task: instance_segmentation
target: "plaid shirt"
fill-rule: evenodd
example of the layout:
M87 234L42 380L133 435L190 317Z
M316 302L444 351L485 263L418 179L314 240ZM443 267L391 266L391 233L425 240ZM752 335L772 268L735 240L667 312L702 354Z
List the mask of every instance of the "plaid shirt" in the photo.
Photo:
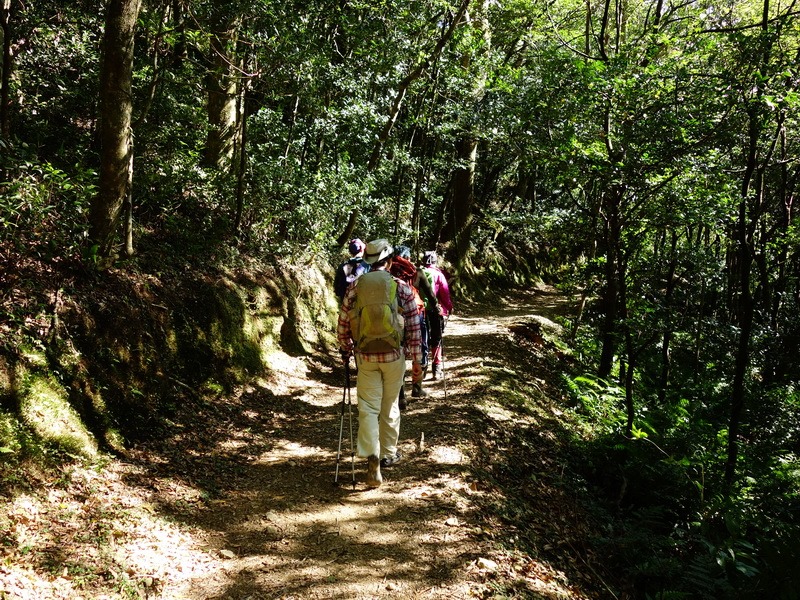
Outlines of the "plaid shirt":
M405 356L411 355L413 362L422 362L421 344L420 319L413 292L407 284L394 277L398 284L397 289L398 303L404 319L404 336ZM348 286L339 314L337 329L337 336L341 350L353 351L353 344L349 313L355 307L357 280ZM401 358L404 354L399 349L388 352L374 353L366 353L354 350L366 362L384 363L393 362Z

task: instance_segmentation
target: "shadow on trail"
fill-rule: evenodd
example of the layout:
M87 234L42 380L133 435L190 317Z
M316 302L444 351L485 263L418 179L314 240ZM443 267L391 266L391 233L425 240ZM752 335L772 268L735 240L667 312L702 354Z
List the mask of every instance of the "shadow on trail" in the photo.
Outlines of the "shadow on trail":
M532 553L552 544L565 513L548 502L568 502L547 481L558 468L562 434L555 419L522 424L487 415L482 405L501 385L516 386L515 372L533 369L530 352L513 339L506 327L511 320L531 316L530 300L541 293L528 291L513 301L490 307L494 314L487 319L476 306L453 318L445 331L445 380L425 381L430 397L411 403L402 418L400 447L404 460L384 471L384 484L375 491L364 486L365 460L355 458L356 485L353 490L347 410L338 485L334 481L344 379L343 369L336 362L313 362L307 367L305 387L281 386L289 392L277 394L269 387L253 385L238 396L203 405L176 426L174 436L148 446L138 463L144 472L129 476L129 483L146 487L159 480L174 478L199 491L200 498L192 502L169 495L156 496L158 510L171 518L211 534L211 553L227 552L214 582L199 582L195 598L364 597L465 597L484 580L474 567L476 560L496 544L523 545ZM537 311L553 316L565 312L562 298L546 296L537 300ZM353 434L358 435L355 378L351 389ZM569 559L553 551L549 556L558 565ZM530 526L516 528L523 516Z
M355 458L356 486L353 490L347 411L338 486L333 485L344 377L339 365L308 381L308 388L278 395L261 386L214 405L200 405L192 419L176 424L174 436L149 445L138 461L139 471L126 477L126 483L152 490L156 509L173 520L207 531L217 540L215 551L230 550L236 557L235 575L218 595L200 594L191 597L270 597L308 593L332 586L345 589L324 597L356 597L351 584L363 585L366 568L369 578L385 578L389 572L393 581L416 588L445 584L477 557L459 550L464 540L436 531L438 524L420 536L420 523L442 521L441 514L458 512L453 499L440 492L448 486L441 479L455 479L464 468L459 464L431 463L407 441L402 462L384 471L385 483L377 493L364 486L365 461ZM463 416L446 405L418 403L403 422L402 439L425 429L428 446L457 442L468 431ZM163 483L174 481L199 491L200 500L190 501L160 492ZM411 499L397 492L424 483L429 491ZM356 379L351 381L353 433L357 435Z

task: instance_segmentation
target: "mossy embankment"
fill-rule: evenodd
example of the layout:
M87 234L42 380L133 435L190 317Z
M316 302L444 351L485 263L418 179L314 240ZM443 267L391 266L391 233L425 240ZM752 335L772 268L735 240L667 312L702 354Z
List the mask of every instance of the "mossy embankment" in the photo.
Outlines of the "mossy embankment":
M9 285L2 296L0 327L0 490L7 493L30 484L31 473L70 455L91 457L108 453L121 453L135 441L163 435L173 424L174 416L189 403L206 404L243 382L267 373L276 351L292 355L327 353L334 343L335 300L329 290L332 271L325 263L302 267L240 258L221 260L207 258L195 264L172 264L160 259L142 257L122 267L95 274L78 265L49 265L27 260L4 272Z

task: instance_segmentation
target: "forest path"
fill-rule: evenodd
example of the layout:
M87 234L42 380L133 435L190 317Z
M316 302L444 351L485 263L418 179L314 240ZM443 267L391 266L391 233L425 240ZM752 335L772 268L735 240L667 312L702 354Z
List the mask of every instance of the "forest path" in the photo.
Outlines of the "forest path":
M491 525L485 509L493 492L472 461L488 448L485 416L475 408L484 395L488 369L518 368L528 355L508 329L515 323L537 321L544 327L558 328L552 319L569 308L566 298L547 288L516 293L502 302L459 307L445 329L445 378L425 382L429 397L412 403L403 414L399 447L404 460L384 471L384 484L375 490L365 487L365 460L355 459L355 486L349 447L349 419L346 411L338 487L333 484L344 386L344 369L313 357L281 356L270 379L246 386L236 394L205 405L199 412L177 412L172 433L131 451L128 462L114 461L100 474L78 468L69 474L70 489L50 500L105 525L101 543L89 544L99 557L82 559L83 569L103 570L104 578L87 578L76 588L76 575L65 567L60 577L38 586L51 598L283 599L342 598L452 599L469 598L585 598L578 581L569 581L561 565L541 563L529 557L511 559L501 549ZM69 564L71 553L87 553L71 531L60 560ZM19 572L10 572L10 598L46 597L12 592L26 587ZM353 435L357 430L355 377L351 393ZM496 589L516 590L515 595L494 595ZM38 514L57 510L40 504ZM542 513L545 522L556 516Z
M364 486L365 460L355 459L355 485L349 445L350 416L346 410L338 488L333 483L345 375L340 367L331 372L312 361L288 357L276 380L245 390L240 399L243 414L231 420L228 438L221 436L215 452L240 455L237 476L214 482L218 496L196 522L209 536L205 542L219 551L210 555L209 575L190 580L178 595L188 598L479 598L492 576L494 548L473 514L479 510L472 498L481 494L481 485L469 467L475 444L481 444L480 424L468 418L472 390L481 382L484 356L505 345L509 325L522 319L546 319L560 308L565 299L549 291L520 293L503 304L478 305L452 316L445 332L445 378L425 381L429 397L411 404L403 415L400 446L404 460L384 472L384 484L375 491ZM357 432L357 410L352 408L353 435ZM354 377L350 398L357 403ZM513 354L505 357L511 365L516 361Z

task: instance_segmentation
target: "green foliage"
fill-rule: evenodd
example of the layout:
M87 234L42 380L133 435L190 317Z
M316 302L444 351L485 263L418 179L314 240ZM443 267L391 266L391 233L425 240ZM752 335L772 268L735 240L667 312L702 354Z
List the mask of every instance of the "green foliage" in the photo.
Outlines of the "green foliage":
M157 280L184 258L243 260L250 253L273 263L333 259L331 248L355 206L361 210L355 233L364 238L385 237L438 248L453 261L455 236L468 239L457 290L520 285L542 278L587 298L586 310L572 319L578 373L565 374L563 385L594 464L627 479L622 569L648 584L643 592L655 598L738 593L790 589L791 579L773 576L792 562L784 551L796 521L800 350L800 224L791 208L797 194L798 104L796 16L772 2L764 24L758 3L666 3L658 15L649 4L620 3L620 19L602 22L602 5L563 1L544 6L527 0L487 3L487 27L477 6L437 57L432 53L454 15L451 3L410 1L323 3L202 0L191 4L191 14L173 14L174 4L144 4L134 48L134 245L141 256L123 268L147 267ZM0 140L0 257L3 268L32 263L39 267L16 274L14 287L38 280L67 257L96 263L98 248L84 247L90 207L98 192L97 92L103 16L94 2L15 3L8 137ZM257 370L278 318L249 316L247 292L220 290L202 298L206 321L178 312L167 356L183 353L201 385L218 385L211 373L226 372L232 382ZM222 167L207 165L208 105L215 59L210 42L227 24L238 34L225 41L236 111L233 159ZM730 437L731 397L747 297L752 297L753 327L747 343L742 430ZM22 307L4 292L0 332L14 335L40 320L54 291L42 283L41 297ZM112 363L109 389L144 402L149 388L126 379L132 362L112 336L95 358ZM725 482L723 475L730 443L739 443L735 482ZM0 453L17 454L23 433L5 428ZM607 382L591 375L604 349L614 364ZM454 199L453 176L474 167L469 189ZM633 401L634 439L622 439L626 399ZM458 155L460 141L477 141L474 165ZM376 167L369 162L386 125L392 125ZM731 529L715 529L717 520L752 524ZM399 83L423 66L406 90ZM465 217L463 234L455 231L456 217ZM320 317L292 306L305 320ZM298 353L308 345L286 339Z
M94 4L85 2L55 3L49 1L22 5L20 12L14 14L12 47L17 43L26 50L14 54L14 70L17 77L12 77L13 95L17 100L13 126L14 137L36 151L37 156L31 159L33 163L54 164L57 169L72 170L76 164L83 170L94 163L86 152L91 148L96 108L99 56L98 50L102 32L102 22Z
M623 408L624 390L592 375L587 374L575 377L564 376L563 381L578 414L590 423L591 428L601 435L619 433L625 420Z
M28 244L35 246L39 251L50 257L73 254L79 248L85 233L89 202L96 190L96 172L76 165L69 171L62 170L49 163L40 163L30 160L13 160L25 156L26 152L12 152L5 155L6 172L9 181L0 185L0 241L15 244L20 251Z
M5 411L0 411L0 454L7 455L19 454L22 450L25 444L25 435L20 423L14 416Z

